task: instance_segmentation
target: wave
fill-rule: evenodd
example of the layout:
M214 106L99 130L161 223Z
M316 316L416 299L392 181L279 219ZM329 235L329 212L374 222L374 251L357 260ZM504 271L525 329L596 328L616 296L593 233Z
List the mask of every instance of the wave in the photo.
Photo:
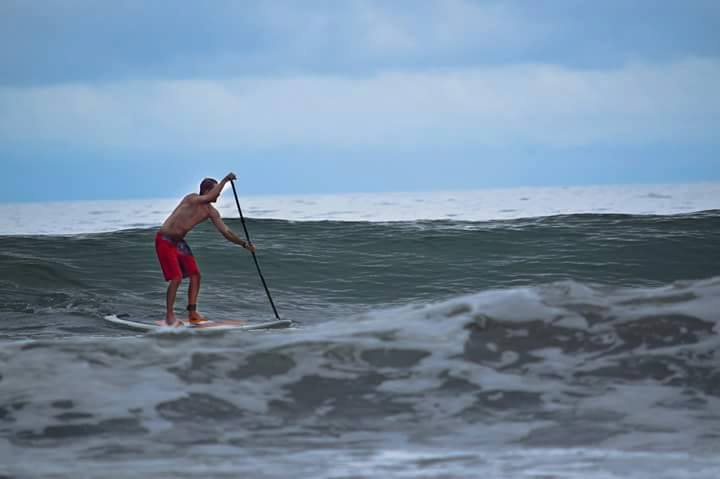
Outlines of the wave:
M0 374L6 403L0 405L14 444L35 446L104 435L157 439L161 424L171 425L179 441L203 441L202 429L210 427L214 438L225 433L240 442L251 439L258 447L284 438L285 444L304 443L311 431L331 431L330 438L361 430L387 433L460 435L465 444L502 443L567 447L598 445L621 447L674 447L679 440L698 452L715 433L716 421L701 416L720 403L716 354L720 345L720 277L699 281L684 281L653 288L619 288L566 281L539 286L488 290L435 303L376 309L354 316L332 318L289 331L251 335L227 333L206 337L184 333L138 337L51 340L6 344L0 350ZM98 401L98 395L112 395L113 402Z
M295 267L298 260L307 259L308 264L325 264L331 268L384 260L389 268L402 269L415 264L439 268L442 276L443 263L460 267L478 262L491 271L503 266L517 270L538 263L550 270L556 261L561 268L584 263L589 267L605 264L632 268L633 264L651 262L662 267L698 268L715 252L711 245L720 239L720 209L700 213L666 216L611 215L573 215L485 222L424 221L380 223L358 222L299 222L279 220L251 220L250 228L260 256L289 268ZM124 272L137 265L134 259L153 262L152 239L155 229L143 228L116 232L62 236L0 236L0 277L11 279L39 270L38 276L56 280L72 278L74 270L91 277L101 271L99 263L111 265L114 271ZM199 259L208 258L213 266L237 252L209 225L203 224L190 234L188 240L196 248ZM229 220L227 224L239 231L243 230L238 221ZM393 261L399 257L412 258L410 263Z
M720 238L720 215L716 211L687 215L646 217L615 215L577 215L493 222L464 222L442 221L395 223L331 222L301 223L272 220L252 221L251 229L263 270L280 312L294 319L315 321L336 314L348 315L392 305L425 304L483 290L522 286L533 287L561 281L634 287L661 285L683 280L697 280L720 275L717 262L713 261ZM161 314L165 285L155 258L152 229L136 229L110 233L64 236L0 237L0 314L13 323L46 332L42 325L58 323L50 318L61 317L69 319L50 332L76 331L74 324L83 320L82 330L93 330L95 318L108 314L130 312L147 318ZM229 315L267 320L268 302L248 253L230 244L208 225L202 225L188 237L203 272L202 310L217 317ZM242 229L238 222L229 222L232 228Z

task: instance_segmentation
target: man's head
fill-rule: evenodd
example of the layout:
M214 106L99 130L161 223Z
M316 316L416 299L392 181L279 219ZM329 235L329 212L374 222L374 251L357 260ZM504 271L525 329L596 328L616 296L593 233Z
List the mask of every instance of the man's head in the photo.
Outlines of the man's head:
M202 195L206 194L218 183L216 179L210 178L206 178L204 179L203 179L200 185L200 195Z

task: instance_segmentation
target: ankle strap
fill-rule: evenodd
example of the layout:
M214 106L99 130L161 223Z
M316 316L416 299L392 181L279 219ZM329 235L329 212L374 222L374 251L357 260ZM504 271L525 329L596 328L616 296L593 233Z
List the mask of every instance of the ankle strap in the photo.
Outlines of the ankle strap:
M188 304L188 305L186 309L187 311L192 312L197 311L197 304Z

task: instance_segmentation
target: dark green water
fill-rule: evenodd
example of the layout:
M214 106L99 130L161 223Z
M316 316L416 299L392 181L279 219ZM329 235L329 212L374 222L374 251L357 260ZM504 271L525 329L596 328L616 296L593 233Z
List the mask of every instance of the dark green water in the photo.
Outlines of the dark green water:
M712 211L690 215L668 216L584 215L480 223L439 221L399 223L253 221L252 228L260 263L282 317L314 322L382 307L412 303L425 304L487 289L540 285L569 279L578 283L617 286L663 285L675 281L709 278L720 274L720 212ZM154 254L152 229L90 235L62 236L0 236L0 313L4 319L32 328L24 332L13 325L9 336L73 331L77 328L105 328L98 318L108 313L130 313L141 318L162 316L165 286ZM247 317L254 320L273 316L249 254L228 242L208 226L203 226L188 237L204 276L200 300L202 310L213 317ZM181 289L177 310L184 308L185 294ZM239 231L241 225L229 223Z

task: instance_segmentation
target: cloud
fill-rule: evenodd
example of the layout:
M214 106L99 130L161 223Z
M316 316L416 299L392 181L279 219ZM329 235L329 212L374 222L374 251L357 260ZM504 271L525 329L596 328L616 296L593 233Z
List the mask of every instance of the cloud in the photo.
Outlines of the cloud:
M539 2L520 0L304 0L184 2L181 9L174 0L125 0L109 2L90 0L45 0L41 2L6 0L0 2L0 85L16 86L139 80L230 79L245 76L312 75L364 76L391 70L420 72L440 68L452 69L525 63L555 64L573 68L619 67L632 61L666 62L688 57L720 57L718 20L720 11L717 0L695 0L691 2L659 2L655 0L626 0Z
M213 81L133 81L120 83L0 88L0 138L4 141L53 142L97 148L184 149L200 150L290 147L348 148L421 146L426 145L511 145L524 144L560 147L599 144L645 144L663 142L716 142L720 116L720 97L713 92L720 81L720 61L690 59L658 65L630 65L616 69L590 71L536 64L421 72L390 71L365 77L302 75L292 77L244 78Z
M458 0L395 2L357 0L324 4L319 9L317 4L299 4L295 2L269 2L261 4L257 12L257 20L271 35L290 41L280 41L281 45L312 51L326 48L328 42L346 54L360 59L422 56L426 61L429 56L444 55L481 49L496 49L500 44L504 47L532 42L545 30L517 9L506 4Z
M0 74L0 84L11 85L152 79L211 79L263 74L367 74L381 71L390 64L401 69L423 69L429 66L448 66L483 60L499 51L531 45L546 31L519 9L502 3L465 0L400 0L393 2L376 0L314 1L302 2L279 0L268 2L240 2L224 0L185 5L179 10L174 2L127 0L100 5L91 0L49 1L36 5L10 0L0 3L0 61L5 67Z

